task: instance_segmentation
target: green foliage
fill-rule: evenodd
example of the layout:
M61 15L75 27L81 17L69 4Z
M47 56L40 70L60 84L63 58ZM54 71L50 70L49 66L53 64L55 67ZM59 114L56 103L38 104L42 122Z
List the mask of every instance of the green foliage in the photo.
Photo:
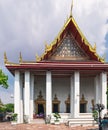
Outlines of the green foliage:
M5 113L6 112L6 108L4 107L0 107L0 113Z
M6 112L5 107L0 98L0 113L2 113Z
M14 112L14 104L10 103L5 105L6 108L6 112Z
M7 84L8 78L8 76L7 76L3 73L1 69L0 70L0 85L5 88L7 89L8 87L8 82Z
M96 110L95 109L92 113L92 115L95 121L99 120L98 119L98 111Z
M17 121L17 118L18 114L17 113L13 113L12 116L12 121Z
M56 119L57 122L60 117L61 119L61 117L59 113L54 113L53 115Z

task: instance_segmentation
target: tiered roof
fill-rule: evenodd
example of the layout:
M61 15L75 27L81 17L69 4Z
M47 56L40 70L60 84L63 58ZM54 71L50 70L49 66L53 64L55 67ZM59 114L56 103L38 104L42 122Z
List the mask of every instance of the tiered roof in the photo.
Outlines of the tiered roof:
M72 15L70 15L70 16L67 20L59 33L52 43L50 45L46 44L45 47L45 52L39 57L40 56L36 56L36 61L24 61L22 58L21 52L19 58L19 63L15 63L9 62L7 58L6 53L4 55L4 61L6 66L9 70L22 69L34 69L34 68L39 70L44 69L42 70L51 69L79 69L91 69L95 68L94 69L98 68L99 69L103 69L107 68L108 65L104 63L104 59L99 56L96 51L96 46L95 44L93 48L91 45L87 40L81 31L77 24Z

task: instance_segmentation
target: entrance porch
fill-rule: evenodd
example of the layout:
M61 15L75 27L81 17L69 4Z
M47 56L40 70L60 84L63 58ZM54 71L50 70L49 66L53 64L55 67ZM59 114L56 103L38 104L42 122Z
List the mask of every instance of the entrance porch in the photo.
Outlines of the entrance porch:
M80 119L85 118L83 117L89 114L87 113L92 113L92 107L93 107L95 103L99 103L100 102L104 104L105 104L105 109L106 107L106 94L107 78L107 74L103 72L91 72L71 71L73 72L65 71L58 72L52 71L37 72L27 71L23 72L15 71L15 100L15 113L18 113L18 123L22 123L24 115L28 115L28 119L29 123L33 119L33 115L36 114L44 114L45 118L49 115L53 115L51 114L57 112L62 115L61 121L63 121L69 119ZM106 109L103 111L103 115L106 111Z

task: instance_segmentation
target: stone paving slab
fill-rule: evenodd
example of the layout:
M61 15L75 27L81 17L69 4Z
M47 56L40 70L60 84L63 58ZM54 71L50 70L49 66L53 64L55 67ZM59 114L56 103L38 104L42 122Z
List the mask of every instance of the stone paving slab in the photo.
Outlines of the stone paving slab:
M0 130L98 130L98 128L97 127L89 126L81 126L73 127L69 127L64 124L57 125L43 124L24 124L12 125L11 123L7 122L3 123L0 123Z

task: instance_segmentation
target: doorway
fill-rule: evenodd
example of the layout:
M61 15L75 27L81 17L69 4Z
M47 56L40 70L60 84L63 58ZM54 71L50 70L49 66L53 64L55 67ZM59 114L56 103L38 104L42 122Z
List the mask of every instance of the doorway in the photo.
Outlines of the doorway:
M38 104L38 114L42 114L40 113L44 114L44 108L43 104Z

